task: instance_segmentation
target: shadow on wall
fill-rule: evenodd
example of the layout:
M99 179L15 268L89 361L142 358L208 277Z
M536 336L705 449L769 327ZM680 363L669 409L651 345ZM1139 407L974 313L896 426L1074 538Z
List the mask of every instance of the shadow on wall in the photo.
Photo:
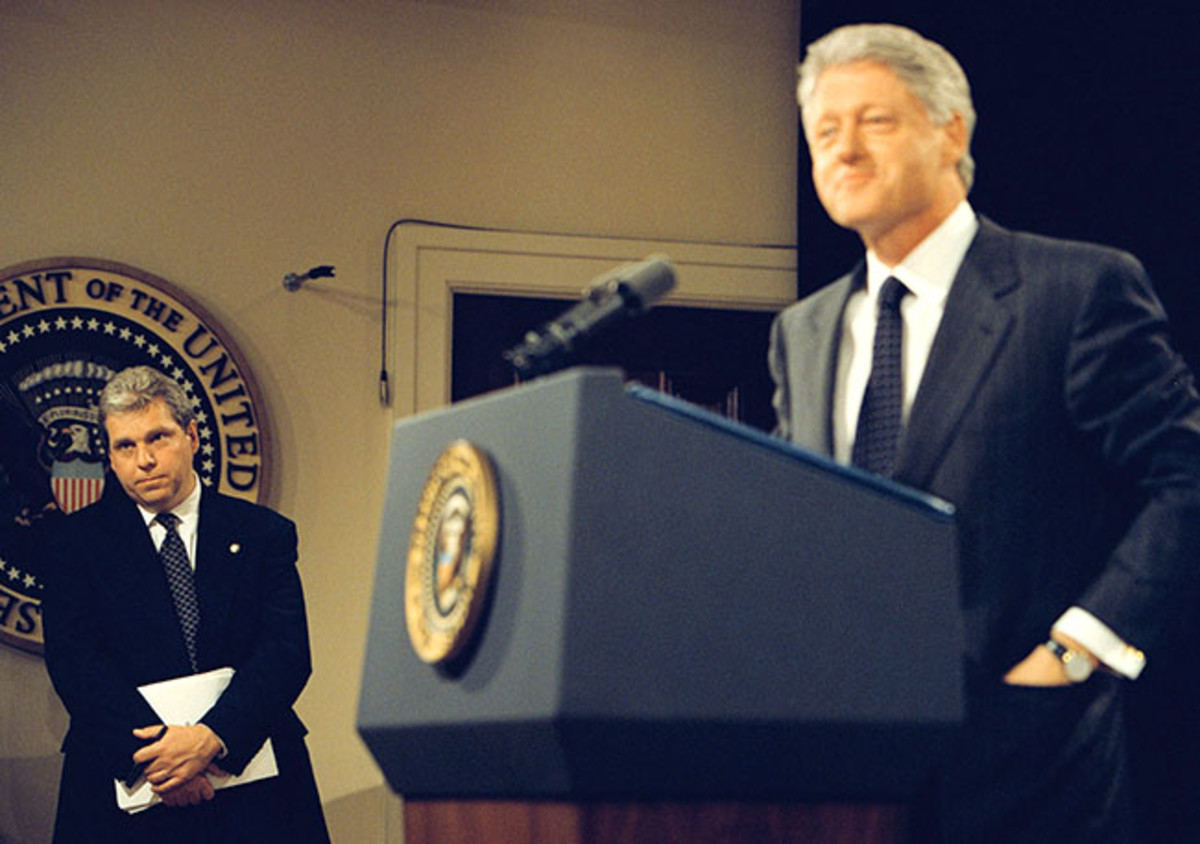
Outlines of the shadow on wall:
M41 656L10 648L0 642L0 720L0 844L47 844L51 840L62 761L59 750L69 720L50 683Z
M403 844L403 812L402 801L385 784L377 787L353 793L323 804L331 838L335 844L343 842L378 842L382 844ZM1 839L0 844L7 844Z
M56 751L52 757L0 759L0 781L6 783L3 804L0 808L0 844L47 844L51 838L62 759Z

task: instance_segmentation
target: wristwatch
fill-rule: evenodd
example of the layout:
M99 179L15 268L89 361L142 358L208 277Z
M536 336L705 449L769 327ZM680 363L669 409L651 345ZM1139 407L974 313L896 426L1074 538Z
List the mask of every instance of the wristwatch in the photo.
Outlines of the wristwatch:
M1072 683L1081 683L1087 680L1093 672L1095 667L1091 659L1086 653L1069 648L1052 638L1045 643L1045 647L1051 651L1060 661L1068 679Z

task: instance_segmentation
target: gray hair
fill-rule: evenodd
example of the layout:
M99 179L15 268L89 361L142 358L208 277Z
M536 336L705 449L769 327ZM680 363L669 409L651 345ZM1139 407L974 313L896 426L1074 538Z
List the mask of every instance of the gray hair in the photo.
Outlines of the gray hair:
M192 402L182 387L175 381L158 370L148 366L135 366L119 371L103 388L98 402L100 431L106 431L105 422L108 415L140 411L157 399L163 399L175 422L185 429L195 418Z
M857 24L837 28L811 44L800 67L797 91L806 137L811 133L811 116L807 114L820 75L827 69L860 61L874 61L888 67L923 104L934 125L945 126L957 112L963 117L966 131L967 149L957 166L959 176L969 192L974 180L975 164L970 152L970 144L976 121L968 80L957 60L942 46L905 27L888 24Z

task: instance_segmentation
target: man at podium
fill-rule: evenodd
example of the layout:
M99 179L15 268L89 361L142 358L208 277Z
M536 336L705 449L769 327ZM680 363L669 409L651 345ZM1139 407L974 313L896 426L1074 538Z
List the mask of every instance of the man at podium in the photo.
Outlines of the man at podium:
M946 499L958 508L962 605L966 627L966 725L938 789L939 827L948 842L1131 842L1164 820L1133 811L1125 703L1148 664L1151 672L1194 672L1196 667L1171 664L1175 638L1195 605L1200 561L1200 402L1191 373L1169 342L1166 316L1136 258L1110 248L1015 233L977 215L967 199L975 167L969 150L975 115L965 74L949 52L906 28L858 24L836 30L811 45L800 69L798 95L817 195L833 221L860 234L867 255L854 270L780 314L773 328L770 351L779 433L801 445Z

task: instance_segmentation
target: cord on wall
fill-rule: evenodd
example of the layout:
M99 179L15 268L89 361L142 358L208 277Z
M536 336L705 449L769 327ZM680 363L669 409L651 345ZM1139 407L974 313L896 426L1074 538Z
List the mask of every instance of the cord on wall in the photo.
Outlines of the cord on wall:
M387 361L388 339L388 271L391 239L396 230L402 226L415 225L470 231L562 236L562 233L544 232L458 224L414 218L400 218L391 223L385 235L383 250L382 274L380 304L381 308L380 363L378 386L380 404L384 407L390 406L391 400L390 376ZM634 239L627 236L613 235L573 235L579 237L597 237L621 239ZM758 244L758 248L781 248L778 244ZM782 248L796 248L794 243ZM747 245L745 244L725 244L729 245Z

